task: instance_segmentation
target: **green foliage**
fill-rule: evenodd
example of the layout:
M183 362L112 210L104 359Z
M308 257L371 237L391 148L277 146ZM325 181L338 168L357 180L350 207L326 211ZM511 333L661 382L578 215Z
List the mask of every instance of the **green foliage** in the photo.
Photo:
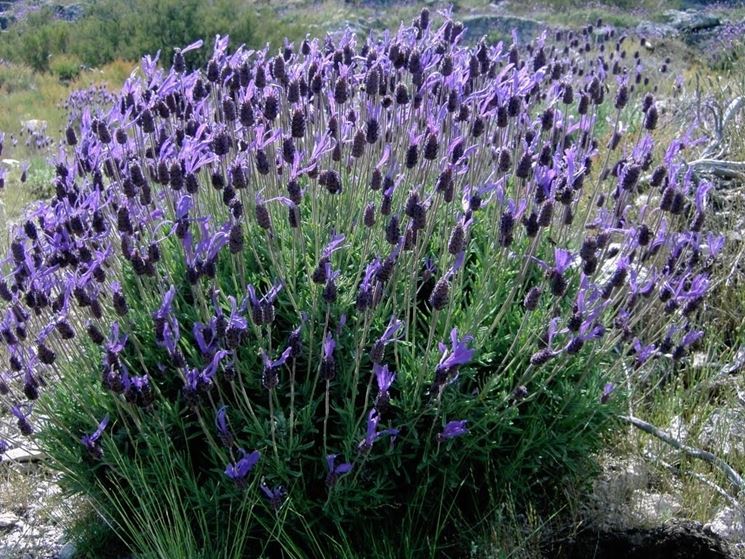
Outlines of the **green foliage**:
M64 55L56 55L51 58L49 65L50 71L62 81L71 81L79 76L81 69L81 63L79 59L74 56L62 54Z
M36 88L34 73L28 67L5 64L0 64L0 89L2 92L4 101L10 95L16 92L22 92Z
M51 9L46 8L31 14L24 20L15 24L4 34L0 47L0 58L23 63L38 71L52 71L56 73L62 68L53 64L62 55L66 55L88 66L96 67L120 58L136 60L145 54L159 51L169 61L173 47L184 46L198 39L204 39L209 45L216 34L231 36L233 44L245 44L252 47L261 47L268 43L279 46L284 37L295 39L301 37L301 26L294 22L281 20L268 8L259 8L238 0L127 0L104 0L88 5L84 17L74 23L56 20ZM189 55L188 62L197 66L205 61L206 50ZM65 74L70 74L68 64ZM59 76L63 79L74 77Z
M257 214L262 195L280 194L283 187L272 173L253 173L250 195L240 186L241 212L258 217L240 222L239 239L247 242L195 265L183 226L190 225L206 243L210 224L227 223L218 239L234 241L224 194L209 185L214 179L203 167L191 191L202 218L177 217L175 195L159 177L152 182L161 206L136 242L158 266L158 273L137 275L125 260L109 259L100 291L106 307L94 320L119 344L119 330L128 336L117 351L82 341L83 319L69 314L81 333L65 360L56 364L61 382L49 383L35 409L50 420L40 433L41 444L65 475L67 490L87 495L114 532L142 557L193 558L260 556L462 556L467 540L484 527L479 523L508 498L550 503L567 479L585 481L622 398L600 401L609 375L620 363L618 338L587 345L569 329L560 335L582 342L565 353L552 351L552 328L573 309L570 293L580 288L578 268L560 270L553 235L575 251L584 234L583 219L548 220L546 238L523 236L513 240L503 210L492 203L469 229L469 242L457 250L448 246L458 205L435 198L419 242L413 237L390 277L378 284L375 305L358 305L355 299L363 272L372 257L392 250L387 229L358 226L371 192L358 169L376 158L339 166L340 190L328 196L304 175L298 179L311 201L298 207L302 229L277 217L278 197L271 198L274 225L263 225ZM128 29L128 19L109 18L150 51L162 40L184 45L195 38L169 2L151 6L152 24ZM284 287L269 319L249 317L234 343L218 319L257 312L244 298L249 284L263 295L279 280ZM343 246L333 256L339 298L324 297L323 281L311 281L330 231L344 232ZM262 351L275 360L299 325L302 345L277 372L277 384L268 386ZM382 359L374 360L369 351L393 317L402 319L403 330ZM262 452L243 487L225 475L241 456L239 449ZM385 362L397 373L395 384L379 390L382 404L375 399L375 365ZM439 369L449 341L477 350L456 365ZM409 190L434 181L411 176L391 195L397 209L408 205ZM322 339L332 335L336 342L336 374L323 376ZM444 279L453 286L443 306L431 301L436 276L447 270L457 252L457 258ZM170 285L167 319L177 345L166 351L158 313ZM97 445L86 447L81 441L105 415L111 420ZM119 281L129 312L109 308L111 281ZM451 439L436 436L457 419L468 421L468 435ZM553 296L539 294L537 305L520 304L529 290L549 280ZM505 174L503 199L525 190L527 182ZM328 455L351 466L345 475L329 479ZM134 379L152 388L144 402L123 386ZM381 416L382 440L369 435L373 406ZM144 148L153 138L141 136L133 143L140 152L130 160L145 162ZM278 486L286 487L287 499L273 502L262 495ZM195 327L208 325L215 347L197 339ZM227 410L230 438L216 426L218 410ZM112 230L107 249L124 251L124 238ZM182 10L189 22L200 19L199 7L187 3ZM196 384L211 359L216 365L202 387ZM125 233L125 214L105 213ZM529 264L557 261L554 273ZM213 173L231 172L237 186L236 169L221 165ZM204 111L207 122L227 108ZM115 389L108 373L118 375L123 385ZM322 110L312 126L326 127ZM477 212L482 201L474 196L469 203ZM203 9L229 9L227 1ZM210 100L220 85L215 75Z
M158 376L157 369L169 359L153 338L151 316L160 304L146 284L129 272L123 283L130 309L125 321L132 345L127 359L133 374L147 370L158 379L158 406L145 412L111 398L99 382L99 349L92 344L85 353L89 360L72 362L65 375L70 381L58 384L42 401L44 413L56 420L42 435L44 446L68 474L65 479L70 490L87 494L126 541L146 557L242 557L247 549L264 549L271 557L282 549L286 556L359 556L360 550L373 550L375 556L388 557L393 549L402 549L401 556L418 557L461 553L467 537L476 537L482 515L503 500L509 491L523 499L550 499L566 479L584 480L593 467L591 458L607 434L616 405L599 405L608 356L590 350L541 371L529 382L530 395L518 401L510 393L527 364L528 355L517 353L518 365L507 366L503 362L514 342L530 347L530 332L539 331L552 312L549 305L531 315L513 305L492 336L485 329L476 336L481 360L462 372L459 389L446 390L438 407L411 397L429 376L439 354L434 347L425 352L428 312L409 343L396 346L397 379L392 396L401 442L377 441L375 452L355 459L365 420L362 393L343 396L359 376L362 387L371 379L366 355L357 363L340 364L325 437L324 392L314 389L318 357L307 351L291 368L297 380L294 396L288 393L291 385L284 377L270 404L260 382L261 362L253 345L241 348L236 364L239 385L220 380L213 405L228 404L229 425L243 446L262 449L263 456L248 488L238 489L223 474L226 465L236 459L216 439L213 413L186 405L179 395L183 382L172 368ZM486 322L466 301L484 299L495 303L508 299L518 271L508 265L484 275L486 247L476 246L469 257L474 261L463 281L463 301L451 317L430 316L442 333L447 318L458 324ZM245 270L237 271L232 257L220 259L217 283L222 292L234 292L236 279L244 274L245 282L258 283L273 256L258 248L244 250ZM113 418L112 436L104 444L105 465L90 461L77 439L105 414ZM381 313L372 324L353 322L337 340L340 354L354 355L372 334L386 328ZM184 332L200 317L201 295L186 283L178 287L175 314ZM339 461L355 461L355 469L324 495L325 453L339 453ZM273 327L256 333L259 338L279 345L295 321L290 305L279 306ZM447 420L469 417L470 436L440 443L434 437ZM259 482L288 487L289 500L277 513L260 497ZM325 311L317 301L313 284L295 288L302 294L301 308L316 309L308 324L323 324ZM163 259L175 277L184 277L178 240L161 245ZM348 250L352 270L365 250L362 235ZM320 345L319 331L305 331L303 345ZM199 352L190 344L182 344L183 353L191 360Z

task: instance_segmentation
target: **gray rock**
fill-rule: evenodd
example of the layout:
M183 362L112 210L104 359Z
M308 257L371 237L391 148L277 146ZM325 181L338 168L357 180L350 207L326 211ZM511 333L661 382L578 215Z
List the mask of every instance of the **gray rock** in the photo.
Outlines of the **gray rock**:
M655 437L648 437L644 447L645 455L652 460L661 459L669 463L674 462L680 457L680 451ZM692 444L688 439L689 435L689 427L680 415L673 417L669 424L662 430L664 431L679 441L685 444Z
M535 38L546 26L542 22L528 18L513 16L486 14L468 16L463 19L463 23L466 29L465 38L470 42L476 41L484 35L509 40L513 29L517 32L519 40L524 43L528 42Z
M74 559L77 551L75 546L72 542L68 542L59 550L57 554L56 559Z
M28 446L23 448L13 448L7 451L4 458L11 462L22 463L22 464L39 461L45 459L45 453L35 446Z
M2 512L0 515L0 531L4 532L15 528L19 521L18 517L14 514L9 512Z
M660 523L675 518L683 509L682 505L676 497L670 494L664 493L653 493L641 490L635 492L631 499L632 506L632 510L639 515L639 521L646 523Z
M724 408L714 411L708 418L703 426L699 435L700 444L705 448L717 449L716 452L726 456L734 453L745 454L745 412L738 409L728 408Z
M717 512L715 516L707 526L711 531L732 542L745 542L745 516L742 509L739 510L732 507L725 507Z
M676 29L682 32L687 33L697 32L711 29L721 25L721 19L702 10L688 10L684 11L674 10L668 10L663 13L671 26Z
M639 36L647 38L661 39L675 37L681 33L673 26L668 24L645 21L637 25L636 32Z

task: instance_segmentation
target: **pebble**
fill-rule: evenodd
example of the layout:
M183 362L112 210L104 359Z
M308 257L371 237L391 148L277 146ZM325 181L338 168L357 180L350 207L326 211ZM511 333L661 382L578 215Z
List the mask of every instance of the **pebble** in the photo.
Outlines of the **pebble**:
M0 530L4 531L12 529L16 526L18 522L18 518L14 514L10 513L0 513Z

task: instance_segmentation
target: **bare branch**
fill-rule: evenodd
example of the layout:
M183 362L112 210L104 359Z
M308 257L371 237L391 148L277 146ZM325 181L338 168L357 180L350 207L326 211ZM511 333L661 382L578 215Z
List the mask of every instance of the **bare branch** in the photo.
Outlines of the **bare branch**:
M732 100L725 111L722 121L722 130L723 132L728 123L739 111L741 109L745 107L745 96L740 96Z
M745 162L731 161L722 160L710 158L704 158L687 163L688 167L699 168L712 173L723 178L732 178L745 179Z
M730 466L720 458L713 454L707 451L686 445L681 442L668 433L647 422L632 416L620 416L620 419L657 438L676 449L691 457L705 461L715 466L721 470L733 485L734 485L740 490L745 489L745 480Z

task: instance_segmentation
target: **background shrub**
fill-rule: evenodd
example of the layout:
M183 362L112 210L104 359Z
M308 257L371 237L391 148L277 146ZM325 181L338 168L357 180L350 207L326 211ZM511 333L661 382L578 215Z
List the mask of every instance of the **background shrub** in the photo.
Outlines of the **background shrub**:
M51 58L50 63L49 62L50 71L62 81L70 81L78 77L81 71L81 63L79 59L73 56L65 55L58 55Z
M97 67L118 59L138 60L141 56L161 51L169 57L175 45L187 45L200 38L213 37L217 34L230 35L235 44L244 43L252 47L263 47L268 41L278 47L285 37L301 38L300 27L296 23L279 20L269 9L236 0L185 0L136 0L129 2L104 0L90 3L80 20L69 22L57 20L52 7L44 7L11 26L0 44L0 58L23 63L38 71L50 70L50 61L62 55L73 56L89 67ZM194 52L187 62L192 65L204 64L207 55ZM272 25L265 25L269 19Z

